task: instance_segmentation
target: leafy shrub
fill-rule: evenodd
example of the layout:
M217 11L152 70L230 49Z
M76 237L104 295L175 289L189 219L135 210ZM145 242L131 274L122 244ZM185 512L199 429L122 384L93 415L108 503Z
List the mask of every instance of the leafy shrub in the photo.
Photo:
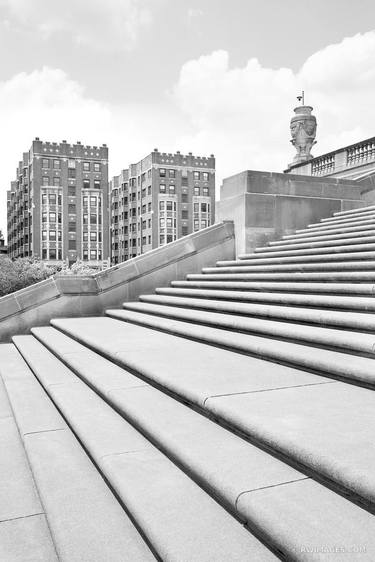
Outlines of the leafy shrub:
M83 276L92 275L98 272L98 269L94 269L89 267L88 265L83 262L79 260L76 261L76 262L72 264L70 268L68 268L61 270L60 275L81 275Z
M58 267L46 265L43 261L32 258L20 258L13 261L9 258L5 256L0 256L0 296L3 296L48 278L56 273Z

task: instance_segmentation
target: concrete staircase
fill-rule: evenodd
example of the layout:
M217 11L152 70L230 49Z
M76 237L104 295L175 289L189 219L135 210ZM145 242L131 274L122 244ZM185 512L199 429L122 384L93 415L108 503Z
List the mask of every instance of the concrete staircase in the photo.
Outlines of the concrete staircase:
M225 261L158 290L99 318L55 319L49 327L34 328L30 336L14 336L13 343L0 346L0 373L4 382L0 395L0 422L8 454L0 463L0 479L10 487L0 487L0 560L132 561L153 559L183 562L297 560L375 560L375 314L375 206L339 213L234 261ZM21 557L32 544L34 558Z

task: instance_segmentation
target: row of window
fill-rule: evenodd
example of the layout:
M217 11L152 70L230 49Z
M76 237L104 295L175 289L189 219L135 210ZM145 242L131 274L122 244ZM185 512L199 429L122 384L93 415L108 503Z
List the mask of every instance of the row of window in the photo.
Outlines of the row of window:
M208 187L204 187L202 188L198 186L194 186L193 191L193 195L196 196L209 196L209 189ZM166 194L167 192L172 195L176 194L175 186L173 185L169 185L168 188L168 192L166 184L160 184L159 187L159 192L162 194ZM188 194L186 193L182 193L181 198L182 202L188 202Z
M57 205L55 204L61 205L62 203L62 196L60 195L52 194L46 195L48 194L44 193L42 195L42 204L45 205L48 203L51 205Z
M201 180L206 182L209 181L209 172L207 172L193 171L193 176L194 180L198 181ZM159 176L162 177L167 177L167 170L164 168L159 168ZM176 176L176 170L172 169L168 169L168 177L171 178L175 178ZM187 177L187 170L182 170L182 177Z
M57 170L61 169L61 159L54 159L42 158L42 168L48 169L51 168ZM101 170L101 163L97 162L83 162L83 170L89 172L89 171L100 172ZM76 169L76 159L68 159L68 169Z
M42 260L62 260L62 249L56 249L50 248L48 251L45 247L42 251ZM84 261L93 260L102 260L102 251L93 250L87 251L89 250L83 250L83 254L82 256Z
M45 241L49 240L53 242L57 240L58 241L62 240L62 230L42 230L42 240ZM92 242L102 242L102 232L90 232L85 231L83 234L83 241L88 243L89 239ZM68 242L76 242L71 240Z
M48 176L43 176L42 179L42 185L45 186L49 186L51 185L57 187L61 186L61 178L57 176L52 177L52 184L51 182L51 178ZM101 189L101 181L97 179L92 182L91 181L90 179L83 179L83 188L86 189L90 189L92 184L94 189Z

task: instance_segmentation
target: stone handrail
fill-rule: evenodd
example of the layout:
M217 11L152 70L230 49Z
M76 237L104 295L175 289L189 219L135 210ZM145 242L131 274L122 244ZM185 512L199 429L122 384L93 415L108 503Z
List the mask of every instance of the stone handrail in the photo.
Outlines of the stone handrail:
M214 225L122 263L118 264L91 276L57 275L35 284L0 298L0 342L7 342L12 335L28 333L31 327L47 325L52 317L97 316L103 314L108 307L120 307L123 302L137 299L140 294L153 292L156 287L169 285L170 281L185 278L186 273L199 272L202 267L215 264L218 259L235 259L234 225L231 221L225 221Z

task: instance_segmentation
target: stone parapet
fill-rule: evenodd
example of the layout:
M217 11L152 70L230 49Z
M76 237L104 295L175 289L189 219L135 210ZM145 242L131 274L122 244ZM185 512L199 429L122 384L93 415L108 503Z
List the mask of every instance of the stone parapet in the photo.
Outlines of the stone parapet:
M0 298L0 342L7 342L12 335L29 333L31 327L46 325L51 318L102 315L106 308L121 305L123 301L135 299L142 293L153 290L158 286L168 286L172 280L184 278L189 271L199 271L203 266L214 265L218 259L231 259L235 258L234 243L234 227L231 221L217 224L187 236L165 246L156 249L91 276L55 276Z

